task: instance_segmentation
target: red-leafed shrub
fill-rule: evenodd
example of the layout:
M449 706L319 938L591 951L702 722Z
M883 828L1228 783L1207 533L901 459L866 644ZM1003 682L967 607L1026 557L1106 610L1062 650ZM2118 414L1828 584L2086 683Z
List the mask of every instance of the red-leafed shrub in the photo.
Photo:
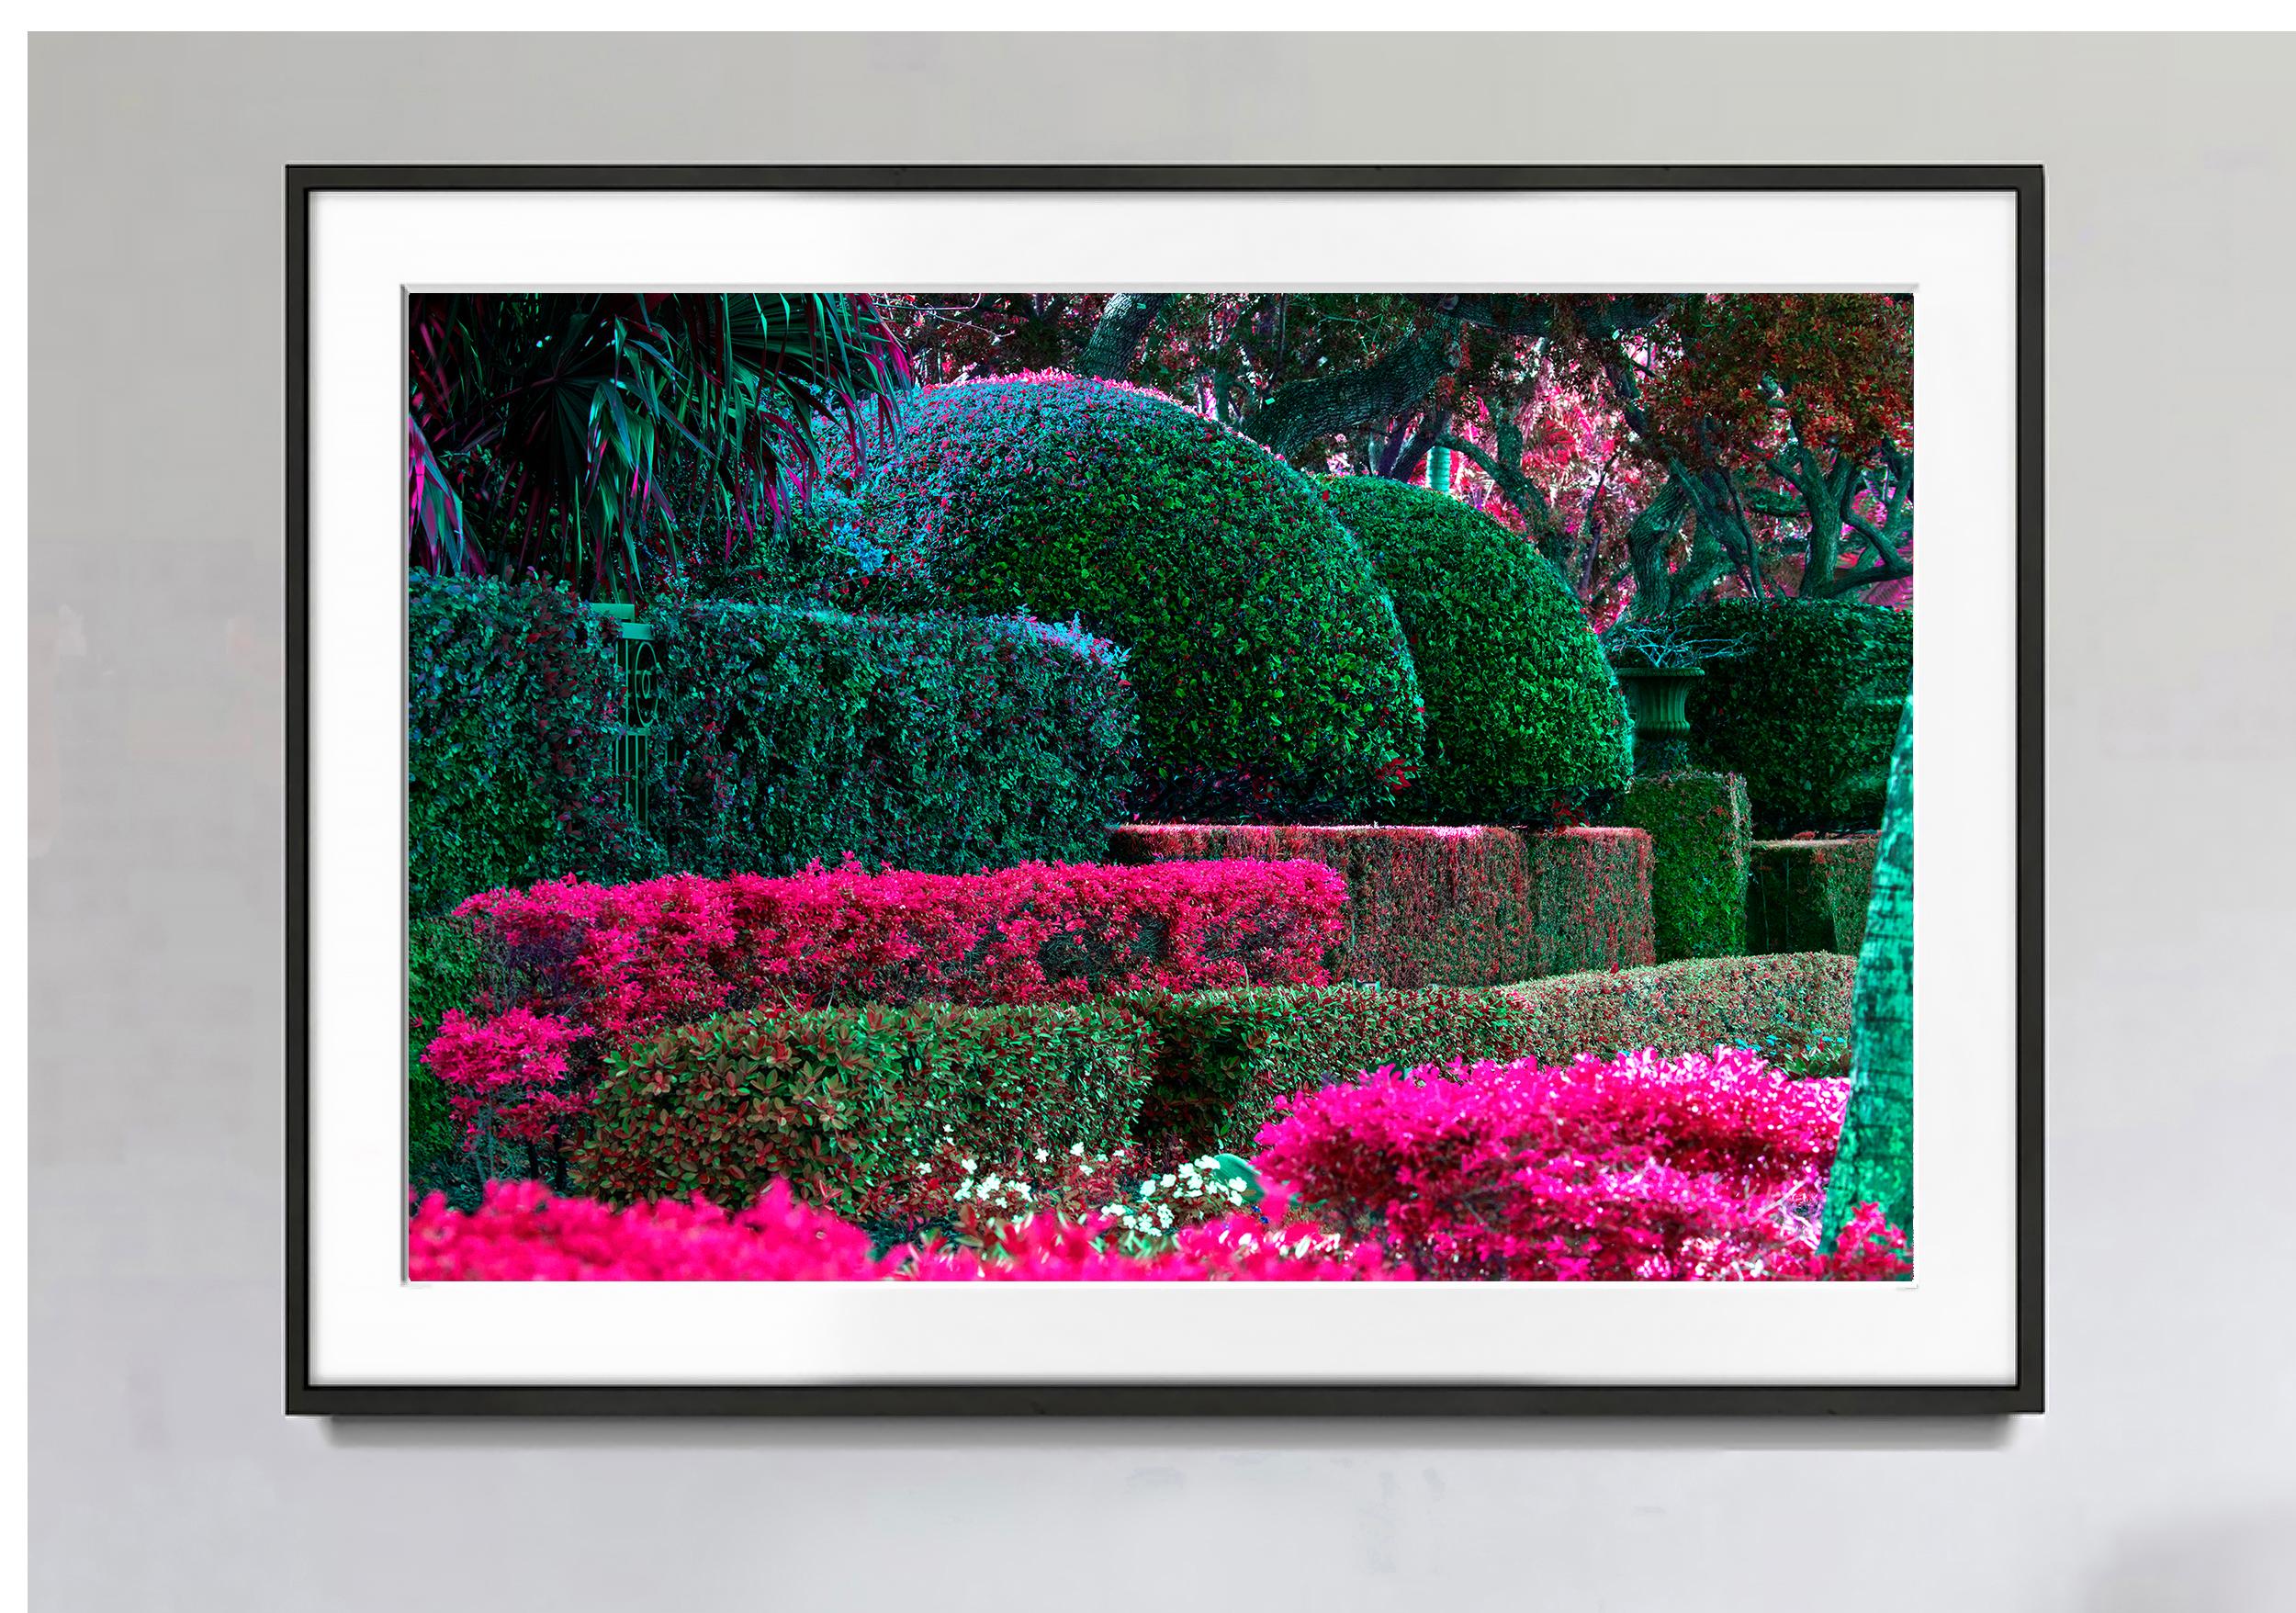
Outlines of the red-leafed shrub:
M786 1180L813 1202L857 1208L951 1145L974 1155L1111 1150L1126 1142L1151 1073L1151 1031L1137 1014L1109 1003L974 1008L935 1005L896 1009L759 1010L668 1031L617 1055L597 1094L589 1139L575 1158L575 1180L581 1190L615 1203L702 1195L730 1209L749 1203L774 1180Z
M639 1204L618 1210L594 1201L554 1196L536 1182L488 1183L482 1207L467 1214L448 1208L443 1196L433 1193L413 1215L409 1230L409 1276L411 1280L817 1280L888 1276L898 1258L872 1258L870 1235L798 1200L778 1182L748 1209L733 1213L705 1202Z
M1344 883L1313 863L1232 863L1146 868L1031 863L973 876L863 872L852 865L778 878L674 876L613 887L567 880L479 894L459 908L501 964L516 1003L581 1018L615 1043L750 1004L1075 1001L1149 988L1183 989L1251 983L1317 983L1324 978L1324 958L1343 935Z
M1872 1219L1859 1226L1847 1261L1817 1252L1827 1183L1847 1097L1846 1081L1792 1079L1740 1048L1667 1059L1648 1052L1543 1066L1535 1060L1380 1072L1358 1081L1298 1096L1263 1134L1255 1167L1264 1179L1290 1184L1341 1236L1376 1239L1424 1280L1768 1280L1896 1273L1905 1262L1881 1259Z
M1638 829L1581 828L1527 834L1497 828L1354 826L1134 824L1112 831L1109 855L1117 862L1158 864L1176 860L1308 857L1340 873L1347 884L1347 937L1333 972L1338 977L1399 987L1498 984L1585 969L1630 967L1653 962L1649 840Z
M1831 951L1854 957L1862 947L1880 840L1874 836L1762 841L1754 843L1747 897L1749 950L1757 953Z

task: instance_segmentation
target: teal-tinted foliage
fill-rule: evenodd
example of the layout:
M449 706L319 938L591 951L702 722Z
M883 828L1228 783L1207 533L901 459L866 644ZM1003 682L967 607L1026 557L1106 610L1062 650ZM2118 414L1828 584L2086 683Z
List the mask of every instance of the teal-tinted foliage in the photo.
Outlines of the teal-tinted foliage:
M859 494L858 537L887 557L864 581L863 597L890 605L1071 616L1131 650L1142 729L1142 786L1131 803L1142 817L1223 820L1355 820L1390 809L1398 779L1422 761L1421 693L1390 603L1362 550L1304 477L1242 435L1147 392L1096 382L1061 378L964 384L923 394L907 411L905 429Z
M1336 514L1362 543L1392 601L1412 653L1425 706L1425 760L1421 778L1398 804L1433 821L1535 824L1626 783L1630 763L1630 717L1610 665L1561 577L1530 542L1455 498L1377 476L1320 478Z
M1739 640L1737 652L1709 660L1688 699L1694 757L1701 766L1741 773L1747 780L1758 833L1773 836L1809 830L1870 830L1879 824L1900 713L1911 688L1913 620L1910 612L1862 604L1796 600L1768 603L1722 601L1687 607L1680 615L1684 630L1699 638Z
M1851 1092L1829 1192L1822 1246L1831 1247L1862 1203L1878 1202L1886 1220L1911 1238L1914 1234L1913 1164L1914 815L1913 716L1908 701L1887 785L1887 800L1864 936L1857 965Z
M610 739L619 695L611 628L561 586L443 579L418 573L409 582L408 820L410 912L434 917L474 892L571 872L609 879L647 871L645 856L623 814Z
M1098 861L1130 782L1137 738L1134 701L1117 647L1065 627L1011 618L855 616L830 611L704 601L658 605L648 615L661 665L659 738L651 749L650 826L675 868L709 874L793 873L817 859L936 873L967 873L1032 861Z

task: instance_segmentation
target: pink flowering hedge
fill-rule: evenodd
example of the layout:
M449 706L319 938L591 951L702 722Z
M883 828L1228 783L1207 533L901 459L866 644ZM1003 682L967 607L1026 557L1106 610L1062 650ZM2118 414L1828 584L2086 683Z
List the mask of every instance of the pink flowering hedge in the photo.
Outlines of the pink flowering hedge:
M735 1213L707 1203L655 1202L617 1210L593 1201L556 1196L534 1182L490 1184L481 1208L465 1214L432 1194L411 1222L409 1275L411 1280L801 1280L904 1279L921 1280L1408 1280L1372 1244L1342 1245L1315 1225L1241 1213L1182 1229L1162 1248L1132 1251L1116 1243L1107 1218L1034 1217L1004 1231L992 1246L945 1245L921 1250L904 1245L876 1255L869 1233L803 1201L777 1182L749 1209Z
M1582 1056L1566 1065L1483 1063L1374 1073L1358 1081L1295 1095L1260 1137L1259 1171L1290 1185L1338 1231L1378 1241L1424 1280L1762 1280L1895 1276L1909 1269L1901 1238L1864 1213L1834 1252L1817 1247L1828 1179L1847 1099L1846 1080L1790 1078L1746 1049L1722 1048L1710 1055Z
M1179 990L1251 984L1316 984L1325 980L1325 957L1344 936L1345 882L1316 863L1253 861L1136 867L1032 863L977 874L869 874L853 865L781 877L676 875L625 885L596 885L571 879L478 894L456 909L509 964L524 1006L580 1019L616 1042L728 1009L775 1000L801 1008L853 1002L1000 1004L1083 1000L1151 988Z
M1631 967L1654 963L1649 839L1639 829L1588 828L1531 832L1485 827L1131 824L1111 831L1109 857L1120 863L1162 865L1176 860L1309 858L1342 874L1348 885L1346 942L1333 964L1334 978L1406 987L1442 985L1495 985L1581 971Z

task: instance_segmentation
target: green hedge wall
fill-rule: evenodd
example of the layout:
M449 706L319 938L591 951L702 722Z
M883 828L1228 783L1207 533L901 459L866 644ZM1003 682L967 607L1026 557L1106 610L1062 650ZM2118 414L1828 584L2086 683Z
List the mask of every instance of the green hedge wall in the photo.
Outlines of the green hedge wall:
M1311 859L1331 867L1347 880L1347 943L1331 966L1334 977L1397 987L1497 984L1592 968L1630 967L1652 962L1650 840L1632 829L1580 829L1523 833L1505 829L1385 826L1129 824L1111 832L1108 855L1113 862L1141 863L1178 859Z
M611 630L562 587L453 580L416 574L409 584L408 819L410 912L435 917L472 893L569 872L613 879L649 871L623 812L610 739L618 686Z
M1876 863L1878 837L1863 836L1845 839L1761 841L1753 846L1747 901L1749 951L1760 953L1832 952L1856 957L1863 944Z
M651 748L650 826L675 868L709 874L793 873L817 859L833 865L848 853L867 864L933 873L969 873L1032 861L1097 862L1131 777L1138 723L1121 651L1086 634L1015 618L858 616L823 610L701 602L658 604L647 615L661 668L659 720L663 735Z
M1854 960L1829 954L1692 960L1617 971L1595 971L1497 987L1397 989L1364 985L1268 987L1122 999L1156 1026L1155 1080L1142 1105L1137 1129L1143 1141L1168 1157L1221 1149L1247 1156L1279 1098L1372 1068L1535 1056L1548 1062L1649 1046L1670 1055L1710 1051L1717 1045L1754 1045L1804 1073L1845 1074L1831 1066L1846 1058Z
M884 556L859 588L862 603L893 609L1032 614L1082 624L1128 648L1140 699L1143 762L1131 809L1141 817L1351 822L1382 810L1422 760L1421 692L1391 603L1363 551L1306 478L1244 436L1148 391L1072 377L974 382L925 391L910 405L888 455L858 493L855 542Z
M447 1185L460 1152L460 1141L447 1108L445 1088L419 1062L447 1009L469 1009L479 994L482 967L481 945L467 919L447 918L411 919L408 933L408 1159L410 1182L422 1191Z
M1688 772L1638 775L1615 807L1616 821L1648 832L1652 843L1651 895L1656 956L1661 963L1689 958L1737 956L1747 952L1748 883L1750 848L1750 812L1744 781L1737 775Z
M818 1203L838 1205L928 1157L946 1134L991 1159L1032 1148L1110 1150L1127 1141L1152 1074L1153 1032L1143 1018L1118 1004L1101 1003L992 1008L833 1009L792 1013L764 1009L676 1029L614 1057L595 1100L591 1135L575 1157L579 1190L619 1203L701 1193L726 1208L745 1208L778 1176Z
M1394 604L1416 668L1426 712L1425 761L1421 776L1396 804L1408 814L1439 822L1536 824L1625 785L1630 770L1631 722L1617 680L1566 583L1532 543L1458 499L1377 476L1318 478L1337 516L1361 540Z
M1693 760L1702 767L1743 774L1751 799L1757 833L1775 837L1809 830L1867 830L1878 827L1900 712L1911 687L1913 621L1910 612L1844 603L1721 601L1684 608L1675 619L1691 637L1737 641L1737 652L1707 661L1689 697Z

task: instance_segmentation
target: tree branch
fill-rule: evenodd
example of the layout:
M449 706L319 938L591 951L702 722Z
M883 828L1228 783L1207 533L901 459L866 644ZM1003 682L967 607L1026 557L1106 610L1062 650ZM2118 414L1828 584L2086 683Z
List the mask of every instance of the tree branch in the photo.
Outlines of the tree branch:
M1123 379L1136 361L1139 350L1171 294L1119 292L1111 296L1085 346L1078 367L1080 374L1108 379Z

